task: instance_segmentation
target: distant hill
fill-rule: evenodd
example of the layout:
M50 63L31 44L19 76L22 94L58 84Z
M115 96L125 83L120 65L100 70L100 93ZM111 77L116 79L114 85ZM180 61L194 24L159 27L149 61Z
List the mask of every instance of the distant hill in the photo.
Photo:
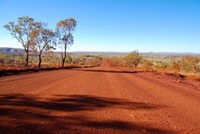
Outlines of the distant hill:
M25 50L18 48L12 48L4 47L0 47L0 53L9 53L13 54L17 53L15 54L22 53L23 55L24 51Z
M123 56L129 53L127 52L92 52L82 51L79 51L75 52L68 52L69 54L74 55L92 55L107 56ZM0 53L5 53L15 55L24 54L24 49L17 48L1 47L0 48ZM61 52L55 52L55 55L61 55Z
M0 53L10 54L13 55L17 56L24 55L24 49L16 48L2 47L0 47Z
M188 55L191 55L196 56L200 58L200 54L194 53L187 53L171 52L147 52L143 53L139 53L145 58L150 59L161 59L159 58L163 59L178 58ZM67 52L73 56L84 55L96 55L104 57L105 56L124 56L128 54L130 52L92 52L82 51L79 51L75 52ZM24 54L24 49L17 48L1 47L0 48L0 53L9 53L7 54L17 55ZM61 54L61 52L54 52L56 56L57 55L60 56Z

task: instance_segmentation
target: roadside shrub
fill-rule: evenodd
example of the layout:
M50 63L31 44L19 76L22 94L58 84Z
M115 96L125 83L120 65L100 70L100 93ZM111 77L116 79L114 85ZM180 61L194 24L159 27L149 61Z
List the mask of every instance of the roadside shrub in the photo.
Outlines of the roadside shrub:
M99 66L100 65L103 58L99 56L93 55L88 55L90 56L86 55L79 55L81 56L73 57L72 62L73 64L78 65L85 66L86 67L90 67Z
M100 65L103 58L99 56L93 55L89 55L91 56L86 55L83 59L84 60L84 64L82 64L88 67L100 66L98 65Z
M68 63L72 63L73 60L70 54L67 54L65 62Z
M154 65L154 64L151 60L143 59L141 62L141 67L147 70L152 70Z
M114 57L116 56L107 58L108 62L109 62L110 66L115 67L115 66L120 67L125 67L126 66L126 62L124 58L125 57Z
M79 65L85 65L86 58L85 57L81 57L79 61Z
M73 57L72 62L74 64L78 64L79 62L79 58L75 57Z
M125 56L124 60L125 58L126 64L129 68L130 67L137 67L140 62L141 62L142 58L142 56L140 56L138 51L134 50L136 51L134 51L130 53L126 56Z
M2 63L11 64L9 63L14 63L15 59L13 58L15 57L9 54L0 54L0 56Z
M86 57L82 55L81 56L75 57L72 59L72 63L78 65L85 65L86 59Z
M93 58L95 62L95 66L98 66L102 63L100 62L104 59L100 56L93 56Z
M200 73L200 65L198 65L196 71L196 72Z
M180 60L176 60L172 59L170 63L170 69L176 71L178 71L179 72L181 68L181 64Z
M200 60L198 58L190 56L185 56L187 57L182 58L180 64L181 62L181 66L180 66L182 71L187 72L191 72L196 73L198 70L198 64Z
M155 69L159 69L164 70L168 68L169 68L170 64L167 62L160 61L156 61L155 66L154 65Z

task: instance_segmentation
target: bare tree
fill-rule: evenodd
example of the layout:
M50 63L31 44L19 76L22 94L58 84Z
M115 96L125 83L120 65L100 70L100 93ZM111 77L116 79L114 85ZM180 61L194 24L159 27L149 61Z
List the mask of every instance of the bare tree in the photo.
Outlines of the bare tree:
M73 30L74 31L77 24L76 20L74 18L70 18L70 19L61 20L61 21L57 23L56 30L58 38L58 44L62 46L63 48L64 46L64 53L60 53L62 54L62 67L64 67L64 64L66 59L67 53L66 53L68 45L72 45L74 41L72 34Z
M26 57L26 64L24 65L28 66L29 57L30 45L30 37L29 35L32 30L34 27L34 19L27 16L23 17L19 17L18 20L17 24L13 23L15 22L9 22L8 24L4 25L4 29L5 28L10 31L11 35L21 43L25 51Z
M52 30L45 28L45 26L46 24L39 22L34 24L37 27L35 27L30 34L31 49L38 55L38 60L39 60L38 64L38 68L42 67L41 66L42 58L43 51L48 51L52 49L53 49L53 47L54 33Z

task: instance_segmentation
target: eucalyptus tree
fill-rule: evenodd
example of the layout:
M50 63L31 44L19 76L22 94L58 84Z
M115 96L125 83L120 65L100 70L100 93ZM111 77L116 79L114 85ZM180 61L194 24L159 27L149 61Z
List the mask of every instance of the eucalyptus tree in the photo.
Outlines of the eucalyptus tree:
M9 24L4 25L4 29L5 28L10 31L10 33L16 40L17 38L17 41L21 43L25 51L26 57L26 64L24 65L28 66L29 59L30 43L30 36L29 36L32 31L34 27L34 19L27 16L23 16L25 17L19 17L18 19L18 23L17 21L16 25L14 21L7 23Z
M126 56L125 55L125 60L128 67L137 67L140 62L141 62L142 58L142 56L138 53L140 52L136 50L134 51L133 51Z
M64 65L67 55L66 50L67 52L67 48L68 46L73 44L74 40L73 35L72 37L72 32L75 30L77 23L75 19L74 18L70 18L68 19L62 20L57 23L56 30L58 39L58 43L63 49L64 47L64 51L65 52L61 53L62 57L62 67L64 67Z
M54 48L53 46L54 36L54 32L52 30L45 28L46 26L46 24L40 22L36 22L35 24L35 28L31 31L30 36L31 49L38 55L38 68L42 67L41 66L42 59L42 55L44 51L48 51L47 52Z

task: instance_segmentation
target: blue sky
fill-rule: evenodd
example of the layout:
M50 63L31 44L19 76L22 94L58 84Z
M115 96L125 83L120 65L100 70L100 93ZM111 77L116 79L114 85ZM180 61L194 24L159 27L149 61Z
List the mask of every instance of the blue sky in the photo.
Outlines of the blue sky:
M49 27L54 30L57 22L63 19L73 17L77 20L77 25L76 30L73 35L75 40L74 44L70 47L69 51L106 51L129 52L134 50L138 50L141 52L189 52L200 53L200 0L0 0L0 47L15 47L20 48L21 46L9 33L4 27L2 26L10 21L17 21L17 18L23 16L28 16L33 18L37 21L47 22Z

